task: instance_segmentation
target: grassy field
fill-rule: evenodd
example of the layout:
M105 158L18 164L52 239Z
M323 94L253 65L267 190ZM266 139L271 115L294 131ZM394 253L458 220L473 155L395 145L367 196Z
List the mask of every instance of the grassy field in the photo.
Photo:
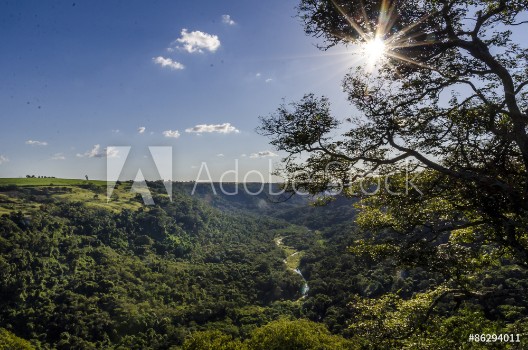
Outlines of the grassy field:
M49 196L57 200L67 202L81 202L90 207L95 207L115 211L120 211L124 209L136 210L144 205L134 200L136 194L130 191L130 184L123 183L115 187L111 199L107 201L106 191L107 181L92 180L88 181L80 179L38 178L0 178L0 186L4 186L15 185L21 188L47 188L69 187L71 192L62 192L55 193L51 191ZM33 212L40 209L40 204L21 198L17 190L9 190L0 194L0 215L11 213L9 212L20 211L27 213ZM92 185L92 188L86 188L85 185Z
M301 259L304 254L304 252L300 251L300 252L291 247L284 244L283 241L283 237L276 237L275 240L276 245L282 249L285 253L286 255L286 259L284 259L284 263L286 264L289 269L294 270L298 268L300 264Z
M82 179L71 179L49 178L0 178L0 186L12 185L23 186L72 186L85 185L89 183L99 186L106 186L108 182L97 180L91 180L87 181Z

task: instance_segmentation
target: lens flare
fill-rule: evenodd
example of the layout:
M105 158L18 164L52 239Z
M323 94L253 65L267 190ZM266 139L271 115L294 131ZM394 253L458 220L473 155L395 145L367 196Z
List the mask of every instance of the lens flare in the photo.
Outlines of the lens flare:
M363 49L365 57L370 64L375 64L382 60L385 56L386 52L386 45L382 38L377 37L365 43Z
M365 6L361 6L361 18L353 17L335 0L330 0L335 7L348 23L353 30L358 34L359 38L354 38L345 34L335 34L345 41L357 43L361 43L355 52L367 63L366 67L368 71L373 71L377 67L388 66L396 71L396 68L391 61L398 61L408 65L412 65L426 69L434 69L427 65L402 54L399 49L420 46L428 46L436 43L436 40L423 40L416 39L424 33L411 33L418 26L429 18L437 13L437 11L424 16L413 23L394 31L392 29L397 20L398 16L396 7L397 1L382 0L380 5L379 16L376 23L372 25L364 7Z

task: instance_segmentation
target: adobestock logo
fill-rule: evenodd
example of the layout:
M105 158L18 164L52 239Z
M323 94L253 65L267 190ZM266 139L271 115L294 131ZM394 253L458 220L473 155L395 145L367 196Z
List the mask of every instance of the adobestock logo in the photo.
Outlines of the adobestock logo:
M268 160L268 167L267 176L257 170L250 170L241 176L239 169L239 160L235 158L234 162L235 164L234 169L223 172L220 177L218 182L213 181L209 168L206 162L202 162L200 168L196 177L191 195L196 194L196 189L199 184L209 184L214 195L218 194L216 190L215 183L218 185L221 193L227 196L238 195L240 189L238 185L241 183L244 190L247 194L257 196L261 194L265 191L266 183L267 181L268 189L267 194L271 196L276 196L284 194L286 190L282 189L278 192L274 192L274 190L277 186L274 184L272 176L273 170L273 165L271 160ZM224 185L226 183L235 185L233 190L226 189ZM257 188L249 188L247 184L253 184L257 183L261 185ZM223 181L227 176L234 176L234 181ZM250 177L257 177L259 181L248 181Z
M264 193L268 196L279 196L285 193L286 189L273 181L272 174L274 173L272 161L268 160L267 175L255 169L246 172L242 175L239 169L239 159L234 159L234 169L225 171L220 176L218 181L213 181L207 162L202 162L195 179L191 194L195 196L198 185L210 186L212 194L216 195L235 196L242 190L249 195L258 196ZM347 195L358 196L356 195L371 196L377 195L383 188L388 195L399 196L408 195L411 190L423 195L419 188L413 182L419 175L408 170L408 163L405 171L404 186L403 191L395 192L391 185L391 178L394 174L377 175L370 173L364 174L355 181L358 186L358 193L351 194L347 189ZM131 169L132 162L128 163L131 146L113 146L107 148L106 154L107 162L107 201L110 201L113 192L126 165ZM172 201L173 171L173 151L171 146L149 146L150 157L157 171L159 178L164 179L164 186L170 201ZM305 190L315 183L310 172L303 170L293 173L288 182L288 192L300 195L310 195ZM133 170L136 174L130 191L141 195L144 205L155 205L154 199L149 189L141 167L137 166ZM350 178L327 185L330 189L324 194L335 196L343 194L355 177L350 173ZM345 169L346 164L334 162L324 169L324 176L333 176L329 166L339 169ZM231 181L225 181L226 177L235 178ZM257 181L248 181L251 179L257 179ZM411 180L410 175L415 175Z
M126 165L131 148L130 146L113 146L107 148L106 156L107 162L107 172L106 176L107 184L107 201L109 201L125 165ZM169 199L172 201L172 170L173 154L172 147L168 146L148 146L150 156L161 179L165 179L164 184ZM154 199L147 185L146 180L140 167L138 168L130 191L140 194L145 205L154 205Z

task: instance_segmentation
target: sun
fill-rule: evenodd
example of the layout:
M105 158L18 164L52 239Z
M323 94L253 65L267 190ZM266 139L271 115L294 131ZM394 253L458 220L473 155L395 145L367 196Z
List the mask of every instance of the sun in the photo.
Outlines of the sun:
M381 0L378 22L372 25L370 18L367 17L366 10L362 7L363 15L361 18L352 17L336 0L330 0L334 6L347 21L351 28L357 33L357 37L351 36L347 34L336 34L339 39L355 44L354 54L358 54L361 58L361 61L366 62L366 71L371 72L386 66L398 72L392 62L400 62L407 65L412 65L423 68L432 70L432 68L425 64L415 60L401 52L404 49L414 47L424 47L435 44L437 40L432 40L426 39L425 41L417 40L420 33L415 32L416 27L431 17L426 15L416 21L396 31L392 29L397 20L398 16L396 8L397 1L391 0Z
M363 53L366 59L370 64L375 65L385 57L387 48L385 43L383 39L379 37L375 37L375 38L368 41L363 45Z

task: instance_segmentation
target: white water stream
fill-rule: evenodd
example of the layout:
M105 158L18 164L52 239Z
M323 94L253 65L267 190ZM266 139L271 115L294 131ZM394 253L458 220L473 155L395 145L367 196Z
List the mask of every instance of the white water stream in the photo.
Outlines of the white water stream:
M291 270L300 276L303 280L303 285L301 291L302 295L300 299L302 299L306 297L309 290L309 286L306 279L304 277L298 267L294 269L293 268L289 268L287 263L289 258L298 254L300 253L297 251L291 254L285 259L283 261L290 270ZM281 247L283 244L283 239L286 237L279 237L275 239L275 242L278 247Z

